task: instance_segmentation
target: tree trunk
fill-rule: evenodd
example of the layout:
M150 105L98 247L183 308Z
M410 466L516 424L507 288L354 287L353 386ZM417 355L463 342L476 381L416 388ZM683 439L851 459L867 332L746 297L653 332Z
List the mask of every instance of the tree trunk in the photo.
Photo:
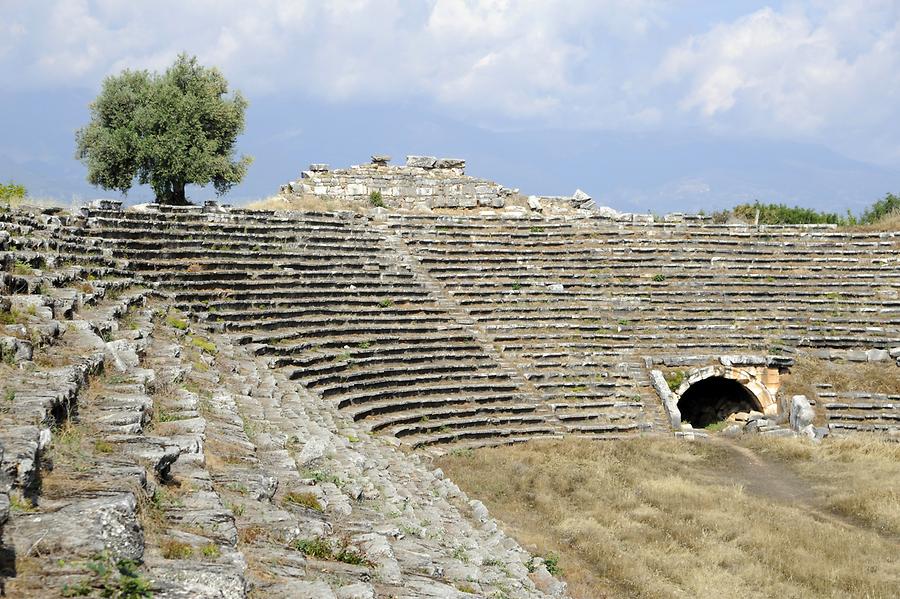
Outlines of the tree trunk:
M185 184L181 183L173 183L173 193L172 204L177 205L187 205L188 203L185 192Z
M172 183L166 185L163 195L157 194L157 203L167 205L188 205L189 203L186 197L185 184L183 183L172 182Z

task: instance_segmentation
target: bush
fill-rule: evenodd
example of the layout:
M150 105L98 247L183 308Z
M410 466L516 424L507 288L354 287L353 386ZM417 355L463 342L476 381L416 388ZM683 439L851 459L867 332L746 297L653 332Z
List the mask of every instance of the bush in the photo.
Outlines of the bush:
M800 206L790 207L784 204L763 204L757 201L752 204L741 204L732 208L732 213L739 218L753 223L759 210L759 224L845 224L845 220L836 213L819 212L813 209L798 207Z
M371 205L377 207L385 207L382 195L380 191L372 191L369 196L369 200Z
M871 207L864 211L859 220L860 224L874 224L883 219L891 216L900 215L900 196L889 193L881 200L875 202Z
M282 502L286 505L296 505L308 508L320 512L325 510L314 493L308 492L289 492L284 497Z
M672 392L676 392L683 382L686 376L684 371L675 371L673 372L667 373L664 377L669 387Z
M764 204L758 201L738 205L731 209L712 213L711 217L712 223L726 223L732 216L750 223L754 222L758 210L759 216L759 224L773 225L807 224L833 224L841 226L868 225L883 223L888 219L900 217L900 196L889 193L882 199L875 202L858 217L849 212L844 216L834 213L818 211L814 209L772 203Z
M0 201L9 204L12 200L24 198L28 192L24 186L12 182L5 184L0 184Z

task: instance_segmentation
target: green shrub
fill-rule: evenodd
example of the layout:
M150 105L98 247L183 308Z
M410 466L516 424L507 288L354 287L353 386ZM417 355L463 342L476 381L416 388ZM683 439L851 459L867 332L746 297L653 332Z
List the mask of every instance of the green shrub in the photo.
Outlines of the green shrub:
M0 202L6 203L8 205L14 200L20 199L26 197L27 191L24 186L12 182L5 184L0 184Z
M675 392L679 388L683 382L685 378L685 371L675 371L667 374L665 376L666 381L671 391Z
M34 273L34 269L27 263L22 261L17 260L14 264L12 270L13 274L22 275L31 275Z
M324 560L328 560L333 557L333 553L331 544L328 540L321 538L314 538L312 539L299 539L293 542L294 548L299 551L308 556Z
M62 596L66 597L87 596L95 596L122 599L135 599L153 597L152 584L139 573L137 563L130 560L119 560L113 565L108 554L104 553L95 557L86 565L91 574L90 579L74 585L65 584L62 590Z
M187 559L191 557L193 553L193 549L190 544L172 539L167 539L161 545L161 553L164 559L173 560Z
M187 321L183 319L179 318L175 316L170 316L166 318L166 323L170 326L178 330L182 331L187 329L189 325Z
M759 211L759 224L845 224L845 219L834 213L821 212L811 209L797 206L791 207L784 204L778 204L772 203L764 204L757 201L751 204L741 204L734 207L731 212L736 216L749 222L753 222L756 216L757 211Z
M371 192L369 196L369 201L372 206L377 207L385 207L385 206L381 192L376 190Z
M203 352L214 356L217 352L217 346L212 342L208 340L201 337L193 337L191 341L192 344Z
M374 564L354 548L349 546L349 544L345 539L335 544L326 539L320 537L311 539L297 539L293 544L294 548L308 556L323 560L337 561L353 565L359 565L368 567L372 567Z
M874 224L887 217L900 214L900 196L888 193L883 200L876 201L871 207L864 211L859 220L860 224Z
M563 573L559 565L559 556L553 552L549 552L544 558L544 564L547 570L551 575L555 576L559 576Z
M289 492L284 497L282 502L286 505L296 505L308 508L320 512L325 510L314 493L310 492Z

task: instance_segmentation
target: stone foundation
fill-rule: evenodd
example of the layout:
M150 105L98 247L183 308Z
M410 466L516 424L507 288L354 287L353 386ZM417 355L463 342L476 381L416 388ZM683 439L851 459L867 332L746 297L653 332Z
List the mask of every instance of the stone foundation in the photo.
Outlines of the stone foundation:
M334 199L368 201L377 193L385 207L407 209L460 208L504 208L509 198L517 194L519 190L507 188L495 182L465 175L465 160L452 158L438 158L431 156L407 156L405 166L389 165L390 156L374 155L370 164L332 170L323 164L312 164L308 170L302 172L300 180L291 182L282 188L282 193L325 197Z

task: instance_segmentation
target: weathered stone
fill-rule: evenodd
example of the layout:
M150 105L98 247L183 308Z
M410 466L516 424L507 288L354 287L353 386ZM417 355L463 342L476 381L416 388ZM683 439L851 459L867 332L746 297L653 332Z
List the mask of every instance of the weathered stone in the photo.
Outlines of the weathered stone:
M434 167L436 162L436 157L432 156L407 155L406 160L406 167L424 168L428 169Z
M325 456L328 446L325 441L317 437L315 437L307 441L304 445L298 457L298 462L305 466L310 466Z
M791 400L790 425L793 430L797 431L801 431L812 424L815 419L816 414L805 395L794 395Z
M622 213L612 208L604 206L595 206L595 212L602 218L615 220L622 216Z
M386 537L382 535L373 533L356 536L355 541L359 544L361 549L368 559L375 563L376 570L380 579L391 584L397 584L402 580L402 576L400 566Z
M889 351L880 349L871 349L866 352L868 362L872 362L885 361L891 359Z
M136 349L134 343L124 340L116 340L105 343L106 358L108 362L113 368L119 372L125 372L137 367L140 362L140 358Z
M89 499L70 501L43 501L42 506L45 512L20 514L6 529L17 552L22 555L32 554L91 557L107 551L111 558L139 560L143 553L143 536L136 514L136 500L132 493L119 493Z
M354 584L343 586L336 591L336 595L337 599L375 599L376 595L373 587L367 583L360 582Z
M435 161L434 166L435 168L444 169L464 169L466 165L466 161L464 159L452 158L440 158Z
M0 347L4 361L16 364L24 362L31 361L33 357L33 347L32 342L14 337L0 336Z
M386 166L390 162L392 158L390 155L382 154L373 154L371 157L371 163L377 165L382 166Z
M764 365L768 362L764 356L746 355L730 355L726 356L721 356L719 360L722 365L729 366L760 366Z
M324 172L329 172L329 165L324 163L313 163L309 165L308 171L313 173Z

